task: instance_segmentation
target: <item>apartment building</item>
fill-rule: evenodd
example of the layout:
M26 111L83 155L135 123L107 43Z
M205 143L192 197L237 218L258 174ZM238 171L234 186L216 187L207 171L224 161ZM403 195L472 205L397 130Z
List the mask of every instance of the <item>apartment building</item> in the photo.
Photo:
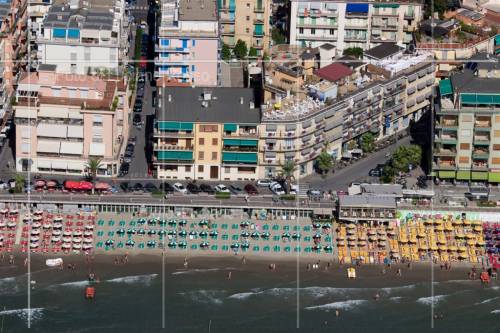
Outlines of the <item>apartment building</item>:
M159 101L156 113L156 118L154 132L154 147L153 162L158 178L164 179L221 180L253 180L259 177L258 154L258 128L260 121L260 113L252 89L242 88L199 88L169 87L159 89Z
M54 1L52 0L30 0L28 3L27 13L28 25L28 39L30 47L30 62L32 67L36 67L37 63L38 47L37 43L37 39L41 37L43 33L43 21L45 16L48 12Z
M0 131L0 137L5 135L4 127L6 122L10 115L10 99L13 94L15 85L20 74L21 70L25 69L27 63L26 59L27 45L26 41L27 37L26 29L27 23L26 14L27 0L2 0L0 3Z
M126 78L114 78L84 75L59 73L56 65L48 65L40 64L38 72L27 74L19 83L14 107L16 128L16 170L26 172L69 175L88 175L87 164L90 157L101 159L101 166L98 171L98 176L116 176L119 169L120 157L128 138L129 120L129 108L128 103L130 95Z
M158 44L156 48L155 69L155 77L165 77L181 82L204 86L216 86L218 82L218 51L219 39L216 0L161 0L161 16L158 28Z
M52 5L43 19L42 28L43 33L38 36L36 41L38 49L37 57L42 64L58 64L58 71L62 73L85 74L91 74L106 70L115 74L120 74L123 64L128 60L129 40L129 21L125 11L125 0L92 0L90 1L73 1L69 3L57 4Z
M285 95L275 91L273 99L267 101L262 107L262 118L260 130L259 158L261 177L272 177L278 175L281 167L286 160L293 160L297 166L296 178L314 173L314 160L325 148L336 160L349 154L350 142L357 142L363 133L372 132L378 140L407 128L412 120L418 120L430 107L430 99L435 81L435 70L430 53L417 56L399 54L400 48L394 44L379 46L365 52L372 60L359 63L353 70L334 59L333 63L320 69L316 74L322 79L315 84L308 83L301 88L308 93L304 98L297 94L291 95L289 90Z
M233 48L237 41L241 40L245 42L248 48L252 47L256 49L259 56L261 56L269 49L271 40L270 35L270 30L271 0L219 0L218 2L220 29L221 38L224 43Z
M500 67L499 63L500 57L486 54L481 54L473 58L463 71L439 82L440 104L436 109L433 161L433 167L435 175L440 181L481 182L500 183Z
M365 50L381 44L390 43L409 44L413 39L412 34L416 29L423 15L423 1L417 0L404 0L395 2L373 1L339 1L321 0L313 1L291 0L290 25L290 44L303 46L314 47L320 46L325 43L330 43L335 46L337 55L341 55L344 49L355 47L359 47Z

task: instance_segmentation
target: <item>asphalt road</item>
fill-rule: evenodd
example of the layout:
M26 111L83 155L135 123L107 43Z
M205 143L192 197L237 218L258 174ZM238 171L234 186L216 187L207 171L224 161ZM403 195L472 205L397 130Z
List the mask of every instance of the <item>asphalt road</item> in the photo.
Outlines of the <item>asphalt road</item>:
M406 137L387 147L377 152L371 154L347 167L329 174L324 178L317 174L305 177L300 181L308 183L311 188L319 188L323 190L345 190L349 187L350 183L359 181L378 182L377 178L368 176L369 171L378 164L385 163L387 159L386 156L387 153L392 153L397 147L410 144L410 137Z

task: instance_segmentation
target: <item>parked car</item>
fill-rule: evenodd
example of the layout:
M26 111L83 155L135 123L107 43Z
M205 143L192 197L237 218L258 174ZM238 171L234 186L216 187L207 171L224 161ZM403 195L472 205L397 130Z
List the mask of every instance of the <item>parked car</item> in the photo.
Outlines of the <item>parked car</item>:
M196 184L192 183L188 183L186 187L188 192L192 194L198 194L200 191L200 189Z
M231 191L223 184L218 184L217 186L216 184L215 190L216 192L227 193L231 193Z
M263 187L268 187L274 182L270 179L259 179L261 180L257 180L256 184L258 185L256 186Z
M270 188L273 193L277 195L282 195L286 194L286 193L283 188L279 183L275 183L277 184L273 184L272 188L271 186Z
M313 197L321 197L323 195L323 191L318 189L309 189L307 192L308 196Z
M133 118L133 122L134 126L138 126L138 127L142 125L142 119L140 115L139 114L135 114Z
M147 192L152 193L158 190L158 188L152 183L147 183L144 187L144 188L146 191Z
M123 157L124 162L128 164L132 162L132 160L133 154L129 153L125 153L124 158Z
M372 177L380 177L382 176L382 172L378 169L376 168L369 170L369 176Z
M257 189L254 185L250 184L248 184L244 186L244 191L248 194L252 195L256 195L258 194L258 190Z
M215 191L210 185L206 184L201 184L200 187L201 192L204 192L208 194L214 194L215 192Z
M179 192L183 194L187 194L187 189L180 183L175 183L173 186L174 190L177 192Z
M129 183L127 182L122 183L120 184L120 188L124 193L125 191L125 193L130 191Z
M239 187L235 185L231 185L230 184L229 189L233 194L240 194L242 191L243 190Z
M174 190L174 188L169 183L165 182L159 185L159 189L163 191L166 194L173 194Z
M133 191L136 192L144 192L144 188L142 184L140 183L136 183L133 187Z
M135 135L134 137L130 137L127 142L132 145L135 146L137 141L137 137Z
M4 190L8 189L8 184L3 181L0 181L0 190Z
M129 163L122 163L120 167L119 174L119 176L124 176L128 174L129 170Z

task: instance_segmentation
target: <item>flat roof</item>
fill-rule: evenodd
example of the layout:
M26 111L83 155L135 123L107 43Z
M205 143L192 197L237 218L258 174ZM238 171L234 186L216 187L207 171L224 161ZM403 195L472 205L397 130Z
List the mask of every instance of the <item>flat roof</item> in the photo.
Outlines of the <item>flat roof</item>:
M186 21L217 21L217 5L215 0L181 0L179 4L179 20Z
M249 88L217 87L206 88L198 87L194 88L188 87L165 87L160 89L161 104L156 111L156 121L163 121L193 122L222 123L253 124L260 124L260 110L254 90Z
M453 87L453 91L457 93L487 93L498 94L500 91L500 78L488 78L476 77L471 69L465 69L461 72L453 75L450 78Z
M394 43L386 43L377 46L365 51L364 55L380 60L386 58L404 50L404 48Z
M339 196L339 202L340 208L346 207L350 207L383 208L396 208L396 201L394 197L388 196L383 196L367 194L363 194L359 195L343 195Z
M43 23L45 27L68 28L81 29L112 30L113 27L114 13L109 10L110 7L103 6L99 8L85 8L71 9L69 5L52 5L49 10L45 18Z
M361 189L362 187L363 192L368 193L382 195L391 195L402 196L403 192L402 186L398 184L361 184Z

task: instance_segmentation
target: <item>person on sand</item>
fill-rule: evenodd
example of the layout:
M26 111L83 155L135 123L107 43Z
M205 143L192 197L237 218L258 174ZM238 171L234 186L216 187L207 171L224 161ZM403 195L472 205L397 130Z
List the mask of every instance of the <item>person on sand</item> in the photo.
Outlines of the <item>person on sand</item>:
M398 276L402 276L402 272L400 268L398 268L397 271L396 275Z
M377 301L379 300L380 296L377 292L373 297L374 300Z
M246 264L246 258L244 255L242 259L242 264Z
M340 313L338 309L335 311L336 318L337 317L341 316L340 315Z
M229 271L227 276L227 280L231 280L232 274L232 273L233 272Z
M184 264L183 264L185 269L188 269L188 263L187 256L184 260Z

